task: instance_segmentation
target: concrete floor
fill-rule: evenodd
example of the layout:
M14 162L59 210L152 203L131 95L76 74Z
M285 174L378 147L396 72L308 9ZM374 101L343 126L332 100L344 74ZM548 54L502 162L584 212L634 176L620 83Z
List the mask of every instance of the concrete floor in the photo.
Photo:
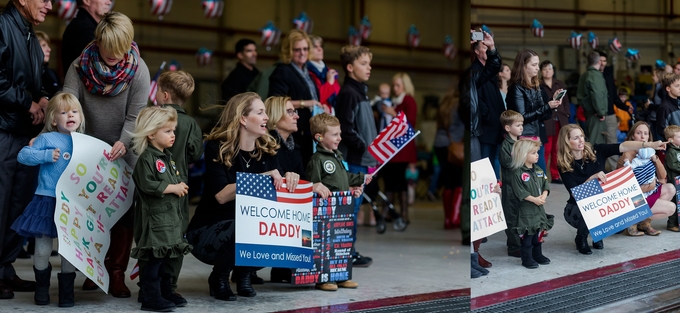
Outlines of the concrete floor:
M188 301L188 307L178 308L175 312L266 312L332 305L465 288L470 288L469 248L460 245L461 237L459 230L443 231L443 212L440 202L418 202L411 208L411 223L405 232L397 233L389 226L385 234L377 234L372 226L359 227L357 248L360 253L373 258L374 262L369 268L355 268L352 279L360 284L358 289L342 289L335 292L324 292L315 290L313 285L294 286L268 283L253 286L259 294L253 298L240 297L234 303L216 300L208 295L207 279L212 267L200 262L190 255L186 257L180 278L178 290ZM127 281L127 286L133 291L133 298L117 299L98 291L83 291L79 289L85 277L79 274L76 280L75 307L66 309L57 307L58 291L56 275L59 268L59 257L51 257L53 269L50 292L52 303L47 306L34 305L32 292L15 293L15 299L0 300L0 312L120 312L139 311L140 305L137 301L137 281ZM17 260L15 267L19 276L25 279L33 279L32 259ZM269 280L269 267L257 273L265 280ZM136 260L131 260L128 271L134 266Z
M479 250L485 259L493 263L489 275L471 280L471 298L486 295L581 272L592 269L658 254L668 251L678 249L678 241L680 241L680 233L676 233L666 230L666 219L653 221L651 226L663 232L658 236L647 236L633 237L623 234L616 234L604 240L605 249L601 250L593 250L593 255L580 255L576 249L574 239L577 231L565 222L563 216L563 210L569 197L567 190L563 185L550 184L551 191L545 208L547 213L555 215L555 226L550 232L543 245L543 254L552 260L550 265L541 266L537 269L527 269L521 266L521 259L507 256L506 237L504 232L500 232L489 237L487 243L482 244Z

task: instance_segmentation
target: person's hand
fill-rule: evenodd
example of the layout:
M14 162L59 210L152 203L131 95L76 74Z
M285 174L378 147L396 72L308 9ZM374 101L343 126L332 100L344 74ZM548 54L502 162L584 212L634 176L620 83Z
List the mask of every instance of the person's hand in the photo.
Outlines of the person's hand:
M278 189L282 187L283 183L283 178L280 174L278 170L275 169L268 172L263 173L272 177L274 186L275 186L275 189Z
M53 151L53 155L52 153L53 158L53 162L57 162L60 156L60 150L59 148L55 148Z
M32 102L29 112L31 116L32 120L32 124L35 125L43 124L45 116L41 106L37 103L36 102Z
M296 173L292 172L287 172L286 174L285 172L286 185L289 192L293 192L297 187L300 177L300 175Z
M373 176L372 174L366 174L365 177L364 185L365 184L367 185L371 183Z
M591 176L588 180L589 181L593 179L598 179L602 182L600 183L605 183L607 179L606 174L602 171L599 172Z
M543 194L542 193L539 197L539 199L543 200L545 202L547 198L547 195Z
M563 88L556 90L554 94L553 95L552 99L555 100L557 96L563 89Z
M333 85L335 82L335 77L338 73L337 71L333 69L329 69L327 73L327 82L331 85Z
M499 194L499 195L502 194L501 186L502 185L497 183L497 184L494 185L493 192Z
M178 184L174 184L173 183L171 192L175 194L180 197L187 196L189 187L183 182L181 182Z
M355 199L356 198L360 198L363 192L363 187L361 186L357 186L359 187L350 187L350 190L353 194Z
M46 111L49 101L47 98L43 97L39 99L38 105L42 108L43 112Z
M313 184L312 189L314 193L316 193L321 196L322 199L325 199L329 197L331 193L331 191L324 185L320 182Z
M632 107L631 108L630 106L628 111L630 114L634 114L634 111Z
M29 141L28 146L31 147L32 147L34 143L37 138L38 137L34 137Z
M396 117L397 113L394 107L392 106L387 106L383 104L382 107L383 113L385 113L391 115L392 117Z
M489 50L493 50L495 49L495 45L493 37L488 33L484 31L480 28L479 31L482 31L484 35L484 39L483 39L482 43L487 46Z
M647 143L649 144L649 147L651 147L656 150L666 150L666 147L669 141L663 142L659 140L651 143Z
M111 150L109 155L110 161L114 161L121 157L125 155L127 151L124 144L120 141L116 141L113 146Z
M532 197L531 202L538 206L545 204L545 200L539 197Z
M561 101L556 100L552 100L548 102L549 105L551 109L555 109L561 105Z

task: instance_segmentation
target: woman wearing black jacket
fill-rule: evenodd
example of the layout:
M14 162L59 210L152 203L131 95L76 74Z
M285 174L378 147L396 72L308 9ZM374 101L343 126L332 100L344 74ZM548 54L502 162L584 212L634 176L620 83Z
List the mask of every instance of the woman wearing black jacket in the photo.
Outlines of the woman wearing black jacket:
M516 57L512 71L512 76L506 97L507 109L519 112L524 118L524 129L522 135L524 137L532 137L540 141L541 135L545 136L543 121L552 117L552 110L558 107L562 103L559 101L545 99L540 88L540 82L538 78L539 66L539 58L535 51L528 49L523 49ZM542 145L539 152L539 159L538 164L545 172L546 168L544 153L544 148ZM561 91L561 89L556 91L554 96Z

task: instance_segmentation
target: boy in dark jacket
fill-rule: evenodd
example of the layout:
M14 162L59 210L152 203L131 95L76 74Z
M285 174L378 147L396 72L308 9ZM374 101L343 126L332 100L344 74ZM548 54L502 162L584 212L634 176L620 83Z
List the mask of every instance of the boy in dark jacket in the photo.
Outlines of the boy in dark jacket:
M346 75L345 81L338 94L336 105L336 115L340 123L340 128L345 139L340 147L340 151L347 157L348 171L352 173L368 173L368 168L376 166L377 162L367 149L370 144L377 136L377 131L370 101L367 95L368 86L364 83L370 78L372 54L367 47L348 45L341 48L341 62ZM362 256L354 250L353 259L353 267L368 267L372 262L371 258ZM354 231L356 235L357 217L362 201L355 201L355 226Z
M158 79L158 89L156 95L158 105L170 107L176 110L178 115L177 122L175 142L173 146L167 149L172 153L181 181L188 185L189 179L188 168L190 163L198 161L203 153L203 139L202 132L198 124L192 117L188 116L182 107L181 107L191 95L195 87L193 76L183 71L163 72ZM171 275L172 291L176 290L178 277L183 263L183 256L176 258L172 258L165 262L165 271ZM182 221L181 230L182 234L186 234L189 218L189 197L181 197L181 203Z
M671 125L665 128L664 132L666 140L669 141L666 152L665 163L665 167L667 171L668 182L676 185L675 178L680 175L680 126L676 125ZM678 214L674 214L669 217L667 223L667 229L674 232L680 232L680 228L678 225Z
M308 179L313 183L321 182L331 191L339 191L352 190L356 199L361 197L364 180L369 184L371 180L371 175L366 175L363 173L351 173L347 171L346 163L341 152L337 150L341 139L341 125L339 121L336 117L324 113L315 116L310 119L310 129L314 136L314 140L318 143L316 153L313 154L310 161L307 166L307 171ZM326 291L335 291L338 287L347 288L356 288L358 284L350 280L338 282L337 286L333 283L327 283L317 284L316 288ZM354 236L356 241L356 230Z

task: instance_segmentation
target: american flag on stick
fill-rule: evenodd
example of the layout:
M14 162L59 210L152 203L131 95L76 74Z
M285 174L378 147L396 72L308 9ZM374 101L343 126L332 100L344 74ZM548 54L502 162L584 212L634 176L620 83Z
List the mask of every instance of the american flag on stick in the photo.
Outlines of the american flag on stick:
M634 173L629 166L624 167L606 174L607 179L605 183L600 184L600 180L596 179L591 180L581 185L575 187L571 189L573 195L576 201L578 201L600 194L608 192L620 186L629 180L635 179Z
M150 88L149 100L154 103L155 106L157 104L156 99L156 94L158 90L158 82L157 84L160 75L166 64L164 60L155 75L151 81Z
M382 130L376 139L369 145L368 150L370 154L374 156L377 161L382 164L378 170L391 159L405 146L418 135L421 131L414 132L402 111L390 122L386 128Z

